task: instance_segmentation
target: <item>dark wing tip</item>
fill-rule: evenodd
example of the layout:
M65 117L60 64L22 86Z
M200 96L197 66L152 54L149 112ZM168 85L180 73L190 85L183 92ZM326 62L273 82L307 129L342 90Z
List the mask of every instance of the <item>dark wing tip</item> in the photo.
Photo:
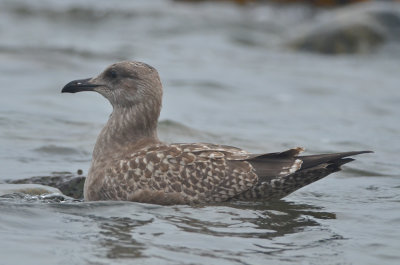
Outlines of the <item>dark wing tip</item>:
M352 151L343 153L344 155L343 157L353 156L355 155L367 153L374 153L374 151L366 150L362 151Z
M338 163L342 165L341 161L343 161L346 163L351 162L353 158L348 158L348 157L366 153L372 153L372 151L352 151L348 152L335 153L325 154L315 155L305 156L301 156L295 157L301 159L303 162L302 168L304 169L309 168L316 166L320 164L327 163L334 164Z
M336 172L341 170L341 166L350 162L354 161L356 159L350 158L340 158L342 159L338 159L331 163L325 168L327 168L332 170L331 173Z

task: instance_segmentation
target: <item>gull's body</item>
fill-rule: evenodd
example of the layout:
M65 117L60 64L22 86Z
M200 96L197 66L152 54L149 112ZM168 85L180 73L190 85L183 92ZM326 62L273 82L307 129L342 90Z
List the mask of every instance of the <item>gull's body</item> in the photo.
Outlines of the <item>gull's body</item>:
M168 144L160 142L157 136L157 124L162 102L162 86L157 71L152 67L140 62L120 62L109 67L96 78L72 81L63 88L63 92L95 91L106 97L113 106L113 112L98 138L93 153L92 164L85 182L84 191L85 200L123 200L162 204L212 203L233 200L260 200L279 199L302 187L339 170L341 165L354 160L346 157L369 151L350 152L310 156L298 156L303 148L295 148L281 153L251 154L238 148L227 146L202 143L186 144Z

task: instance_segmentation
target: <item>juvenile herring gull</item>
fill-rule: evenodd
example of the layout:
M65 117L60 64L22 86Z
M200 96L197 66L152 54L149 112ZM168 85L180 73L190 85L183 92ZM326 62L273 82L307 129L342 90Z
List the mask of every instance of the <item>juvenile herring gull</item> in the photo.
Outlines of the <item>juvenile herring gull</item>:
M132 61L123 61L110 66L97 77L73 81L64 86L62 92L73 93L83 91L96 91L109 100L113 107L112 113L106 125L101 131L94 148L91 166L84 187L84 198L89 201L102 200L121 200L160 204L183 204L220 202L234 200L264 200L279 199L302 187L340 170L340 166L354 160L347 157L370 151L361 151L305 156L298 156L305 149L298 147L283 152L260 154L252 154L235 147L205 143L169 144L161 142L157 135L157 125L162 103L162 86L157 70L145 63Z

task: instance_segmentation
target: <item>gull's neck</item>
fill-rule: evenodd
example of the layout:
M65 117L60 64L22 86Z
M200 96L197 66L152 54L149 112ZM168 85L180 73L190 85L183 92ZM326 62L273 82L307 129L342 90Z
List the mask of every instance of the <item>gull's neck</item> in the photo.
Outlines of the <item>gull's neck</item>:
M150 144L158 143L159 141L157 134L157 125L159 113L159 110L155 109L148 109L146 105L136 105L129 107L122 107L118 106L114 107L113 111L107 123L98 136L93 153L93 160L116 158L124 154L124 150L129 149L129 153Z

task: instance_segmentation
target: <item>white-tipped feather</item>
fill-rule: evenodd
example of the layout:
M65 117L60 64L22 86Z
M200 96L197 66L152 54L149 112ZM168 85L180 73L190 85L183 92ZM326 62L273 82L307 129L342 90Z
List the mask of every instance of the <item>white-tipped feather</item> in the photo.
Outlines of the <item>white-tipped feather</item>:
M301 159L296 159L292 165L287 167L283 167L282 169L284 169L278 174L282 176L288 176L286 175L292 174L299 170L300 169L303 162Z

